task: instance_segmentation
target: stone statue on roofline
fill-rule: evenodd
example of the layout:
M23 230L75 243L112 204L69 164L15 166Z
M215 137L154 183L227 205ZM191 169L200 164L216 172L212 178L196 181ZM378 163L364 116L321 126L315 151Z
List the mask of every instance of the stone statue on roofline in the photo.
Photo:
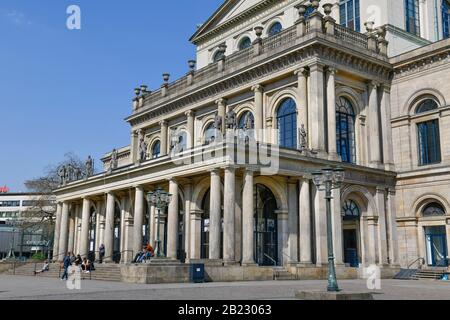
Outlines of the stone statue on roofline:
M94 165L93 160L89 154L88 158L85 163L86 169L86 178L93 176L94 172Z

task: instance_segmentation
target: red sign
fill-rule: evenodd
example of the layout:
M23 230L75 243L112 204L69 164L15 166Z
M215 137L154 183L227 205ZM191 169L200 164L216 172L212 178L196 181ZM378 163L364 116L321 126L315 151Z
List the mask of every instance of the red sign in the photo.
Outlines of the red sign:
M9 192L9 188L6 186L2 186L4 187L0 187L0 193L8 193Z

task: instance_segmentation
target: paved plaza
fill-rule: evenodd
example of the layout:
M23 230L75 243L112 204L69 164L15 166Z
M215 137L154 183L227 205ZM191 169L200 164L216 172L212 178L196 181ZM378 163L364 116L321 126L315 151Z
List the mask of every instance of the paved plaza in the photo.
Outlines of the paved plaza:
M94 281L82 281L81 290L68 290L64 282L58 279L0 275L0 300L18 299L23 300L153 300L279 300L290 300L294 299L295 292L299 290L319 290L326 287L326 281L280 281L186 284L149 284L143 285L114 282ZM450 282L436 281L418 281L382 280L382 289L373 291L375 300L414 299L450 300ZM365 280L343 280L339 282L341 288L350 292L369 292Z

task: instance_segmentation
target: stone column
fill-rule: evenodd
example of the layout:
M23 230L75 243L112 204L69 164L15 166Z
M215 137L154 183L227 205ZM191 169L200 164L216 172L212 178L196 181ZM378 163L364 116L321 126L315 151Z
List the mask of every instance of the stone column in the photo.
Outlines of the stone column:
M235 263L235 197L235 168L230 167L225 168L224 181L224 220L223 243L223 257L224 263L229 264Z
M161 156L166 156L168 153L168 125L167 121L164 120L159 123L161 128L160 147L160 152Z
M95 261L97 261L100 259L100 255L98 251L101 241L100 235L101 233L101 227L102 213L101 215L102 208L102 204L99 202L97 202L96 207L96 221L95 240L94 246L95 256Z
M254 93L255 111L254 116L255 124L254 122L256 133L256 140L261 141L263 137L261 135L263 127L263 95L264 89L262 85L257 85L251 88Z
M300 253L300 263L303 265L308 265L312 264L312 251L311 232L312 228L311 217L310 190L310 181L307 179L302 179L300 182L299 207L299 219Z
M290 265L297 265L299 261L298 260L298 238L299 218L298 201L299 199L297 193L297 179L288 179L287 183L288 199L288 226L287 230L288 234L288 252L287 263Z
M115 197L110 191L107 195L106 211L105 230L105 237L104 241L105 249L105 262L112 262L112 257L114 250L114 221L115 201Z
M185 114L187 118L187 130L188 138L187 145L187 149L190 149L194 147L194 119L195 115L194 111L190 110L185 113Z
M142 186L137 186L135 189L134 217L133 226L133 245L132 249L134 254L142 250L143 244L143 227L145 198L144 197L144 190Z
M211 171L211 181L210 204L210 222L209 245L209 260L216 260L220 259L220 247L221 225L221 181L218 168Z
M74 252L74 244L75 238L74 240L75 228L75 214L71 214L69 220L69 226L68 245L68 252Z
M74 213L75 221L74 240L74 254L78 254L80 246L80 240L79 242L81 230L81 224L80 222L81 218L79 215L79 211L78 209L79 205L75 205Z
M186 255L186 259L188 262L191 258L191 243L190 245L191 239L191 206L192 188L192 184L189 183L184 186L185 205L184 203L184 207L185 209L184 212L184 248Z
M139 154L139 141L138 132L133 130L131 133L131 160L134 164L138 164L140 159Z
M59 252L60 229L61 224L62 210L62 205L59 201L57 205L55 217L55 226L53 244L53 261L59 261L60 257L58 256Z
M310 73L309 100L308 110L310 119L309 124L309 129L310 145L312 149L323 153L325 150L324 109L324 66L317 63L310 66Z
M150 244L155 250L156 248L156 242L155 244L156 238L156 224L157 214L155 206L151 205L149 209L150 213L149 225L150 235Z
M387 197L387 214L388 232L389 254L389 261L391 265L399 265L399 252L397 231L396 214L396 206L395 201L396 201L395 197L396 193L395 189L389 189Z
M238 262L242 261L242 207L243 201L242 203L242 198L243 178L239 176L236 176L235 195L235 261Z
M381 119L383 142L383 158L386 170L395 170L394 162L393 157L393 143L392 134L391 115L390 92L390 87L386 85L382 85L381 110Z
M300 129L302 124L303 124L307 133L309 133L308 110L308 88L307 84L308 70L303 67L298 70L295 73L298 77L297 105L297 125Z
M370 153L370 160L371 166L376 168L380 167L381 163L380 137L379 120L378 95L378 85L374 82L370 82L368 86L369 94L369 139L370 143L369 147Z
M288 235L288 217L289 213L288 210L276 210L275 212L277 216L278 234L278 259L280 263L284 266L289 265L289 260L290 260L289 256Z
M333 245L335 261L335 265L344 265L343 254L343 230L342 226L341 203L341 196L340 189L334 189L332 192L333 199L331 200L332 212L332 223L333 241Z
M89 229L90 211L91 201L87 198L83 198L82 212L81 229L81 237L80 254L82 258L87 258L89 251Z
M328 138L328 152L330 160L337 160L338 158L337 152L336 131L336 91L335 78L336 70L331 67L328 68L327 83L327 110Z
M377 217L371 216L372 217L367 217L367 242L368 246L366 249L366 260L368 264L369 265L376 264L377 256L376 252L377 242Z
M379 265L387 265L388 263L387 256L388 258L387 241L387 237L386 214L386 191L382 188L377 187L375 198L377 204L378 212L378 228L377 233L378 243L377 248L378 246Z
M195 210L190 213L191 219L191 230L190 234L191 236L190 245L191 245L190 252L190 259L200 259L201 255L200 251L201 243L201 219L202 211L197 211Z
M226 99L221 98L216 101L216 103L218 107L218 114L222 119L222 133L225 133L225 124L226 106Z
M246 170L244 174L243 197L242 206L243 210L242 225L242 265L255 265L254 256L254 172L251 170Z
M68 238L68 233L69 211L69 205L67 202L63 202L62 209L61 222L60 229L59 250L59 256L58 261L62 261L64 257L67 252Z
M327 225L326 208L325 191L318 191L314 185L314 216L315 238L315 245L316 265L319 267L328 264L327 251Z
M179 225L178 218L179 210L178 197L178 193L179 189L178 184L174 179L169 179L169 192L172 196L172 199L170 203L168 208L167 233L167 258L176 260L177 258L178 227Z
M136 254L136 252L133 247L134 243L134 237L132 239L132 233L134 233L134 220L129 213L126 213L123 222L124 220L124 226L123 230L124 236L124 242L122 250L123 252L121 256L121 263L127 263L131 262ZM142 245L140 249L139 251L142 250ZM141 235L142 233L142 227L141 229ZM130 251L128 250L132 250L132 252Z

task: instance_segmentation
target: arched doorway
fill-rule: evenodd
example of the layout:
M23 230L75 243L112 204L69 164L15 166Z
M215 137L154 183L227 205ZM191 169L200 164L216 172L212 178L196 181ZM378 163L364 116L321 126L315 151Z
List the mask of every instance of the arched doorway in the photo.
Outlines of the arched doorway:
M267 266L276 265L278 262L278 230L276 210L277 210L277 204L275 196L270 189L261 184L256 184L255 203L254 227L255 237L255 243L254 254L256 263L261 266Z
M208 189L203 198L201 209L202 209L201 222L201 237L200 259L209 259L209 243L210 221L210 189ZM224 257L223 256L223 213L221 213L221 221L222 221L221 225L220 246L220 258Z
M95 245L97 236L96 232L97 230L97 213L94 207L91 207L90 211L89 224L89 242L88 240L89 246L89 251L88 258L91 262L95 260Z
M112 260L116 263L120 263L121 259L120 246L121 248L121 209L117 202L115 203L114 218L114 226L113 233L114 237L113 242L113 258Z
M424 229L426 244L426 255L427 265L431 267L448 267L448 256L447 239L445 221L442 224L439 220L439 218L445 219L445 208L439 203L434 201L425 205L422 210L422 219L424 222Z
M343 229L344 263L351 267L358 267L361 260L362 261L361 257L360 248L361 248L360 241L360 222L361 212L356 202L352 200L346 200L343 204L342 208L343 224Z

